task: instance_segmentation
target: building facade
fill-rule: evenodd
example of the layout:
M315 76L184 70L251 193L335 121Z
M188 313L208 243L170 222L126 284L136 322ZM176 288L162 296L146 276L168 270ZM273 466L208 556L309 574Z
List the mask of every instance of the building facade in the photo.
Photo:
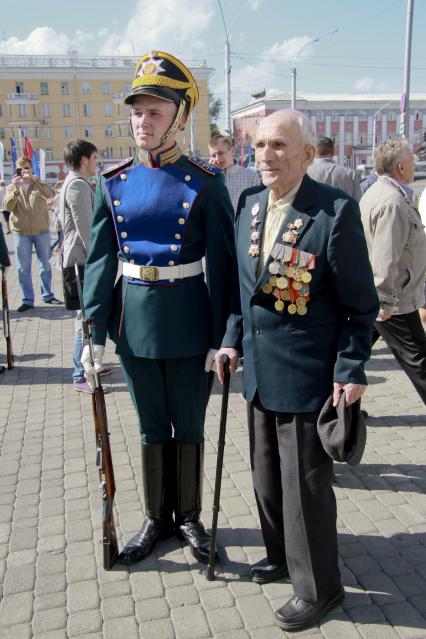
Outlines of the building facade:
M335 143L336 160L341 165L355 168L359 165L371 163L373 147L388 138L400 136L400 97L395 95L312 95L297 99L296 108L309 117L316 135L331 137ZM244 156L250 155L250 149L259 122L266 116L279 109L291 109L291 100L286 98L265 99L257 100L249 105L233 111L233 132L237 148L244 146ZM409 142L414 151L426 138L426 95L410 95Z
M79 137L87 139L98 147L101 169L133 155L135 150L129 127L129 107L123 103L124 96L129 92L137 57L79 57L78 52L74 51L65 56L0 55L0 140L5 148L5 177L9 177L11 173L11 162L10 137L15 138L18 155L22 154L24 146L24 137L31 138L34 150L45 150L47 176L51 181L64 176L63 149L69 139ZM183 151L206 156L209 137L208 82L214 71L206 66L190 67L200 89L200 101L184 132L178 134L178 139Z

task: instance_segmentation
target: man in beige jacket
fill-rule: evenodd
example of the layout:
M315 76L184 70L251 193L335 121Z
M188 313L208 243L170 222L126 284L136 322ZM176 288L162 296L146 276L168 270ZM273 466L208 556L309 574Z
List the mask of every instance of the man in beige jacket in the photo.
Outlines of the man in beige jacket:
M360 202L361 214L380 303L380 310L375 325L375 338L382 336L402 368L411 380L422 400L426 405L426 339L418 311L424 305L424 284L426 268L426 238L420 215L413 203L412 190L407 186L414 179L414 158L405 140L394 139L383 142L376 150L374 161L379 178L365 193Z
M17 271L22 298L22 305L17 309L20 313L34 307L34 293L31 272L33 245L38 259L40 277L41 295L44 302L50 304L62 304L54 296L51 288L52 280L49 219L47 200L54 197L54 189L34 176L31 158L21 157L16 162L17 170L7 190L3 205L4 209L11 212L10 222L14 238Z

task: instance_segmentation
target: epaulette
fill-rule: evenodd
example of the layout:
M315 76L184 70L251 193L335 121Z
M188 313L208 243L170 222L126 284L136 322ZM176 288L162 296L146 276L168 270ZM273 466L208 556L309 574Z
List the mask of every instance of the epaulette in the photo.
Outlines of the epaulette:
M124 169L130 167L133 162L133 157L130 157L123 161L123 162L116 164L111 167L110 167L105 171L100 174L107 179L108 179L115 176L118 172Z
M188 157L188 161L210 175L216 175L220 173L221 173L221 169L215 166L210 164L199 158L193 157Z

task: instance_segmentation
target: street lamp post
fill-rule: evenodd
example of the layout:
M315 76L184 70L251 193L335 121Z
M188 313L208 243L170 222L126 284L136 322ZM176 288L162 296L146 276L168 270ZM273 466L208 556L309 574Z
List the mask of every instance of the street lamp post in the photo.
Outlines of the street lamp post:
M224 27L226 37L225 44L225 110L226 132L232 138L231 105L231 53L229 35L230 37L230 29L240 17L245 9L256 0L249 0L245 3L236 17L228 28L225 19L221 2L221 0L217 0L218 2Z
M333 30L320 35L312 39L307 42L298 50L293 59L291 70L292 84L292 91L291 106L292 110L296 110L296 77L297 73L296 68L296 60L300 55L304 49L328 35L332 35L338 31L338 29L333 29Z
M372 136L373 134L372 147L372 163L374 160L374 156L376 144L376 128L377 116L387 107L392 104L392 101L390 101L382 106L382 107L375 112L373 116L373 129Z

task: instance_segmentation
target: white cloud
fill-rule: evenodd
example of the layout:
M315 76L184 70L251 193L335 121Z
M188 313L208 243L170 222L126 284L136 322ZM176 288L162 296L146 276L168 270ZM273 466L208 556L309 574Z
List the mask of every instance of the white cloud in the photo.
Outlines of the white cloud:
M305 47L312 38L308 36L303 36L301 37L295 37L284 41L280 43L275 43L263 52L262 57L270 57L271 59L278 58L286 58L290 61L301 51L300 57L303 57L312 53L312 47ZM302 52L301 50L303 47L304 48Z
M98 53L102 55L114 54L118 51L122 54L141 54L152 49L166 50L172 53L177 52L185 59L185 51L190 52L204 46L203 37L207 34L209 26L214 14L212 0L198 0L195 6L193 0L142 0L138 0L131 17L123 31L110 32Z
M53 54L66 53L69 49L73 47L72 41L68 36L61 32L57 32L53 29L46 26L35 28L25 39L21 40L15 37L11 37L5 41L5 48L8 54L27 54L31 55L44 54Z
M375 82L373 78L369 77L364 77L355 83L354 87L356 90L365 91L367 92L372 90L375 85Z

